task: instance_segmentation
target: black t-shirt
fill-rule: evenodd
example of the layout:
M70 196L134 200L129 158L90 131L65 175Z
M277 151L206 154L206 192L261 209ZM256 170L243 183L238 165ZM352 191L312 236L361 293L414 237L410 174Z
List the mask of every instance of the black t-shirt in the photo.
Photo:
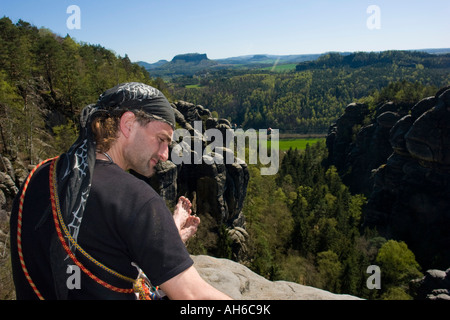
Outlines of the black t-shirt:
M94 258L104 265L123 275L135 279L138 273L134 263L142 269L154 286L158 286L192 266L193 262L182 241L173 220L172 214L167 208L163 199L145 182L124 171L115 164L98 160L95 165L92 186L78 236L78 244ZM58 281L56 274L61 275L68 265L76 265L68 258L64 262L52 261L52 251L61 249L61 245L55 235L55 228L49 204L48 165L44 165L33 177L26 193L23 217L22 243L25 262L31 277L46 300L59 298L56 288L65 285L64 280L70 282L75 269L68 269L64 277ZM81 271L80 289L69 285L68 299L135 299L134 294L125 294L112 291L97 283ZM36 295L25 278L18 259L16 239L12 235L11 242L13 273L18 299L35 299ZM104 281L119 288L131 288L131 284L106 272L84 257L77 251L76 256L87 269ZM11 235L16 234L17 226L17 211L18 205L16 200L11 217ZM51 271L58 269L59 273Z

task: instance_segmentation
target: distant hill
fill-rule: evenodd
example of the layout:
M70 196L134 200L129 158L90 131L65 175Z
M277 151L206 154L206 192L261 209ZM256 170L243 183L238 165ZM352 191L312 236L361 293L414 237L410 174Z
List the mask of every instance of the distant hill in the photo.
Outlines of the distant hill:
M193 53L190 53L186 54L182 54L178 55L173 58L172 63L182 62L187 63L200 63L203 61L212 61L210 60L209 60L206 54Z
M193 53L176 55L170 62L166 60L161 60L155 63L148 63L140 60L136 63L149 71L152 77L156 77L171 78L179 76L190 76L196 74L206 73L210 71L221 69L249 68L249 69L269 67L278 64L299 63L305 61L310 61L319 58L322 54L287 55L271 55L261 54L241 56L214 60L208 59L207 54Z
M297 71L324 67L324 62L328 67L330 62L330 57L336 61L333 63L340 63L352 66L359 66L369 64L373 62L380 63L379 56L382 52L325 52L327 53L314 54L280 55L257 54L240 56L221 59L208 59L207 54L193 53L181 54L174 57L170 62L166 60L161 60L155 63L149 63L142 61L138 61L137 64L145 68L153 78L158 77L168 78L168 79L180 76L191 76L197 74L204 74L210 71L222 69L254 69L271 67L275 65L292 64L298 64ZM403 52L407 51L437 55L444 55L450 53L450 48L431 49L405 50ZM395 50L386 52L400 52Z
M223 59L215 60L221 64L240 65L246 66L244 65L261 64L272 65L276 63L281 64L293 63L297 63L305 61L311 61L316 59L323 54L313 54L291 55L275 55L258 54L254 55L250 55L234 57Z
M170 62L165 60L161 60L156 63L152 64L140 61L136 63L144 67L150 73L152 77L156 77L171 78L179 76L187 76L205 72L218 65L219 63L213 60L208 59L207 54L193 53L186 54L181 54L174 57Z
M170 61L164 60L159 60L158 62L154 63L146 63L148 62L141 61L135 62L139 65L143 67L147 70L152 70L158 68L163 65L169 62Z

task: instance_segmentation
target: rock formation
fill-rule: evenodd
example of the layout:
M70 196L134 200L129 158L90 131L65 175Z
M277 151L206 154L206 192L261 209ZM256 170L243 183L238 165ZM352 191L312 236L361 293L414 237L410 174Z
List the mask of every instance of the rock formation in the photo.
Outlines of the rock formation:
M235 158L233 152L225 146L216 148L214 152L205 151L209 142L204 132L209 129L217 129L225 136L227 130L231 130L229 122L224 119L218 119L212 118L210 111L201 106L181 101L172 104L175 110L177 125L188 132L188 136L181 137L170 147L169 154L173 155L174 147L181 152L188 152L187 159L191 159L190 163L179 163L171 158L157 167L156 174L149 182L161 195L165 200L174 205L179 196L183 195L188 197L192 202L195 213L202 217L211 216L219 226L223 224L227 227L229 236L233 242L232 246L234 258L238 260L246 250L245 243L248 235L245 229L245 222L242 210L246 194L249 177L247 166L243 160ZM230 163L225 161L227 156L234 160Z
M373 185L372 176L372 170L376 169L381 165L386 163L386 159L392 154L393 150L389 138L390 130L398 120L408 112L408 106L401 104L395 104L390 102L382 105L376 110L375 115L372 115L367 105L357 103L353 103L347 106L343 115L330 128L327 140L327 145L329 152L329 162L335 166L341 174L344 183L349 186L351 191L357 193L370 194ZM372 123L367 124L371 117L375 119Z
M177 55L173 58L172 62L180 61L189 62L199 62L203 60L210 60L207 58L207 54L191 53L189 54L183 54Z
M420 279L413 280L410 285L410 290L414 293L415 299L420 300L450 300L450 268L445 271L437 270L433 269L426 272L424 276Z
M202 255L200 256L192 256L195 266L199 273L206 281L219 290L227 294L232 298L238 300L360 300L360 298L353 296L336 294L323 290L286 281L278 281L272 282L258 275L243 265L227 259L220 259Z
M0 155L0 226L9 222L9 218L11 205L14 198L17 194L19 190L16 183L16 178L19 182L24 180L20 171L16 172L13 167L11 161L7 158ZM0 230L0 232L8 233L8 230ZM5 241L5 239L0 239L1 242Z
M389 103L380 106L373 117L375 121L367 125L370 116L366 106L353 104L348 107L342 117L331 127L327 142L329 150L329 163L337 167L344 180L354 193L365 193L368 197L368 203L364 211L364 227L376 228L381 235L387 238L405 241L416 256L417 261L425 268L447 268L450 264L450 157L450 88L442 88L435 96L424 99L412 106Z

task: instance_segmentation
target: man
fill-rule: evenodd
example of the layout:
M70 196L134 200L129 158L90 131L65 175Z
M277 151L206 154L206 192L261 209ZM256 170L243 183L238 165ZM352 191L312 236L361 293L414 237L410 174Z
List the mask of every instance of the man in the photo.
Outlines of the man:
M157 162L168 160L168 147L171 142L175 121L173 109L159 90L141 83L126 83L107 90L99 99L97 104L88 106L83 110L80 120L80 136L67 153L40 166L21 190L21 195L15 201L11 217L11 252L14 280L18 299L135 299L135 294L140 293L155 298L160 291L154 290L157 285L170 299L226 299L230 298L205 282L197 272L183 242L194 233L199 222L198 218L191 216L191 205L188 199L181 197L172 216L161 197L147 184L127 172L133 170L141 175L149 177L154 174ZM146 275L151 284L135 281L142 274ZM82 270L79 281L73 278L78 270Z

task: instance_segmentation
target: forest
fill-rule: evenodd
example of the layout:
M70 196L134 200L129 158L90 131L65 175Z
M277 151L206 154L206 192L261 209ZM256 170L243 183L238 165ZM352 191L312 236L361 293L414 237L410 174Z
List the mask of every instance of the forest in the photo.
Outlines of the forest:
M413 298L409 285L410 280L422 277L422 270L413 253L404 242L384 238L378 235L376 230L360 228L366 200L364 195L351 193L343 183L335 167L326 165L327 151L325 142L321 141L311 145L307 145L305 150L289 149L283 157L279 173L274 176L261 176L256 166L250 166L250 180L244 212L250 237L249 268L271 280L286 280L320 288L333 292L349 294L368 299L397 300L409 300ZM371 265L376 265L390 274L384 273L381 290L370 290L366 284L369 275L366 268Z
M15 23L5 16L0 21L0 144L2 157L9 158L17 169L65 151L77 137L77 119L80 111L85 105L95 102L100 93L121 82L138 81L152 85L162 90L171 101L182 100L202 105L219 115L244 128L280 128L281 132L310 133L326 133L329 127L342 113L345 106L353 101L362 100L373 105L386 100L417 101L450 82L448 56L425 56L420 53L416 64L406 63L416 54L393 54L380 65L373 64L379 57L370 55L367 62L356 65L334 55L325 56L315 64L299 64L296 71L280 73L260 70L235 71L225 70L200 76L177 78L170 83L153 77L143 68L101 46L77 42L68 36L61 37L44 28L37 28L22 20ZM422 275L423 271L404 242L381 238L375 230L360 230L361 218L367 200L364 195L351 193L333 166L326 166L327 150L324 141L307 146L304 150L290 149L282 155L280 171L274 176L261 176L258 164L249 166L250 178L244 210L249 235L248 256L244 263L257 273L271 280L288 280L338 293L346 293L369 299L413 299L408 290L408 282ZM0 299L12 299L12 285L6 242L2 242L0 261ZM381 290L369 290L366 285L367 267L373 263L387 270ZM226 239L221 242L221 256L227 257L229 243ZM1 218L2 234L8 235L7 219ZM354 56L363 61L364 54Z
M0 19L0 99L1 109L0 128L2 148L2 154L17 158L19 154L26 155L29 161L33 163L46 154L59 152L68 147L63 138L71 139L75 134L77 121L80 110L85 106L96 101L99 95L107 89L125 81L137 81L157 85L143 68L131 62L127 56L121 57L99 45L93 45L75 42L69 35L63 38L44 28L38 28L20 19L15 25L7 16ZM46 111L41 107L46 105Z
M195 76L174 78L168 89L174 98L206 106L226 117L233 123L244 128L279 128L282 133L326 133L329 127L342 113L347 104L373 94L391 83L405 81L433 87L435 91L450 82L450 54L434 55L422 52L396 51L387 51L380 53L355 53L345 56L338 53L325 54L315 61L299 63L294 71L280 72L272 72L266 69L234 70L223 70ZM398 99L407 98L413 100L422 94L412 91L398 93Z

